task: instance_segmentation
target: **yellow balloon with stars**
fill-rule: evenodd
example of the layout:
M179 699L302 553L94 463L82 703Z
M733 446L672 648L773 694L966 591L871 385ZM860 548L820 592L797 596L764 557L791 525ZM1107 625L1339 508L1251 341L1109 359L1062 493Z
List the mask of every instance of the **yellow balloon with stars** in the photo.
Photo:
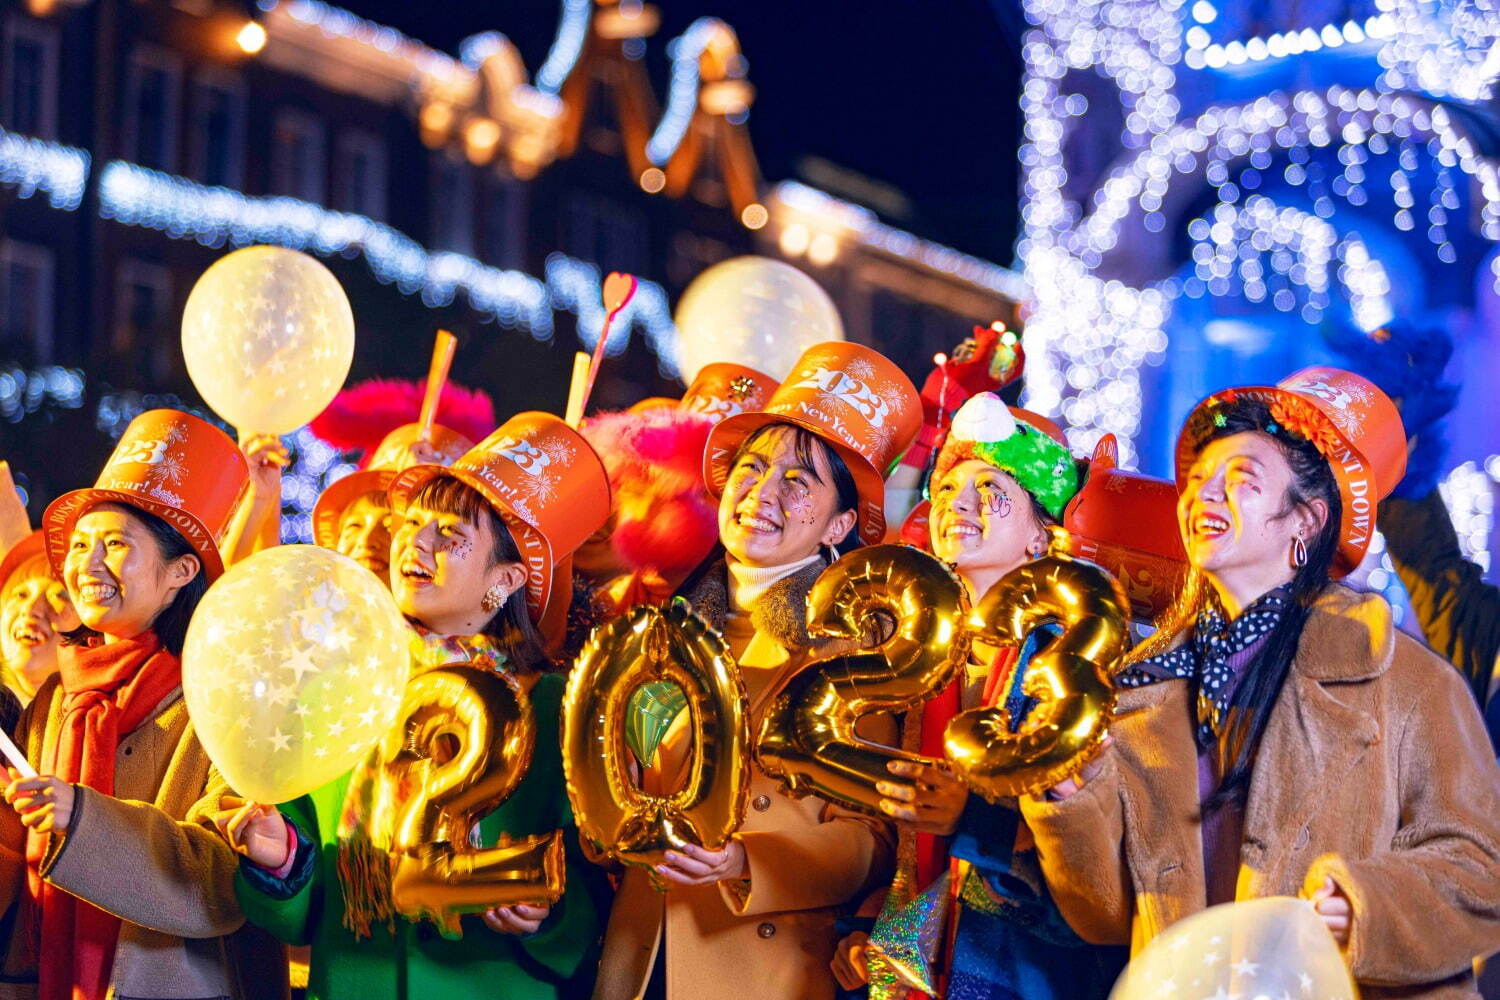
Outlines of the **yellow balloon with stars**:
M316 546L290 545L264 550L235 565L208 589L189 626L182 656L182 690L199 739L223 777L240 796L262 803L282 803L326 784L354 766L395 721L410 668L410 632L391 595L378 578L346 557Z
M341 387L352 363L355 335L354 317L345 292L328 268L307 254L281 247L257 246L234 251L216 262L199 278L188 298L182 322L182 343L188 374L203 399L218 415L244 433L281 434L297 429L322 412Z

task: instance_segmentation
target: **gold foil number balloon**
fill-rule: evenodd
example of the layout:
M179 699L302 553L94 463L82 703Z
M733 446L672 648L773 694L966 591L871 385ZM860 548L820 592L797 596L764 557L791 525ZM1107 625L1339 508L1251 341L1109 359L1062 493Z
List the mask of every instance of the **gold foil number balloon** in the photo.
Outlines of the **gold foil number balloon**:
M305 425L328 405L346 378L353 357L355 326L348 299L336 278L323 264L304 253L280 247L256 246L234 251L213 264L199 279L189 296L183 316L182 343L187 369L195 388L218 415L242 431L266 434L284 434Z
M410 632L388 589L374 576L349 559L325 548L290 544L262 551L235 565L210 587L194 614L185 639L182 660L183 694L201 743L230 786L252 801L282 803L330 782L358 763L395 720L410 667L407 649Z
M1053 621L1063 628L1062 634L1030 659L1024 683L1025 693L1040 700L1019 729L1013 732L1009 712L1001 707L976 708L959 714L950 721L945 734L946 755L971 788L991 801L1045 789L1076 773L1101 748L1116 700L1109 673L1128 647L1128 603L1118 582L1095 564L1062 556L1044 556L1009 573L992 587L969 616L969 627L978 639L1000 645L1019 645L1036 626Z
M933 556L907 545L881 545L858 550L836 561L816 580L807 600L808 628L812 635L856 641L890 632L880 646L820 659L795 676L775 698L762 723L756 754L764 771L782 780L788 792L797 796L811 794L880 816L877 783L898 781L885 767L890 760L932 761L862 740L855 731L860 718L871 713L912 710L950 684L967 659L969 642L961 627L965 601L962 584L951 571Z
M568 791L580 833L612 857L649 869L662 862L664 851L692 844L719 850L743 822L749 791L749 731L746 696L737 666L719 636L680 599L663 608L642 605L598 628L572 668L564 701L563 756ZM631 776L625 735L632 696L645 682L671 681L685 693L691 754L685 783L676 792L645 792Z
M460 916L500 905L552 903L564 890L563 844L557 831L487 848L470 846L470 831L513 792L530 767L535 743L535 722L529 699L513 679L469 666L457 665L433 669L412 679L407 685L399 723L376 748L379 785L370 798L376 811L389 810L389 818L376 815L371 820L372 828L393 827L391 899L395 910L409 920L430 919L449 936L461 935Z

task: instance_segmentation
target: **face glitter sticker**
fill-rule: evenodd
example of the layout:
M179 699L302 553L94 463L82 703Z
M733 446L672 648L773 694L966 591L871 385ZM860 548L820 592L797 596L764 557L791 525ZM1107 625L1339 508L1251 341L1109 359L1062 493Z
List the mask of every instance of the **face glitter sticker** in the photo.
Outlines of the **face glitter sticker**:
M1012 508L1012 502L1008 494L997 486L985 486L980 489L981 504L984 512L993 517L1004 518L1010 515Z
M816 521L813 501L811 495L803 488L795 484L791 484L784 492L783 507L789 516L802 524L811 525Z
M452 558L459 561L465 560L473 553L473 544L469 539L458 535L453 535L446 538L440 546L439 551L445 552Z

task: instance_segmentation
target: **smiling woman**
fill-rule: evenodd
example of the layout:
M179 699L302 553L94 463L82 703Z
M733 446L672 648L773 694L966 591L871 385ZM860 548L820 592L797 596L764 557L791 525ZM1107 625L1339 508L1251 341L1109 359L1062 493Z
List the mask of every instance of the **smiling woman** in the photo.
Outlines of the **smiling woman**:
M735 659L749 699L752 733L758 730L779 684L817 655L837 651L806 632L808 590L840 549L881 540L885 532L883 473L910 443L920 424L920 402L909 380L887 359L860 344L834 343L810 347L762 409L729 416L710 432L703 471L711 493L718 495L719 546L679 590L699 616L719 630ZM737 992L748 996L832 999L836 986L830 968L838 909L889 870L893 839L887 824L812 796L794 798L756 764L750 778L750 809L741 828L722 850L670 851L654 874L667 891L659 892L642 869L623 872L600 965L598 1000L695 997L721 994L725 964L738 962ZM691 763L691 727L681 712L643 765L642 788L659 791L678 788ZM897 737L893 721L880 716L862 736L891 746ZM748 965L738 959L753 952L762 958Z
M5 967L36 978L39 997L103 997L111 987L126 995L155 998L211 993L239 998L282 980L271 941L247 931L233 894L234 855L197 820L225 790L192 732L181 695L179 654L188 623L210 579L223 571L217 544L248 478L245 463L233 440L189 414L152 410L132 421L94 488L65 494L50 506L44 520L48 553L82 622L61 654L59 677L44 683L18 725L18 737L41 776L9 781L0 815L0 839L28 860L24 884L7 885L6 902L21 908Z
M552 1000L571 990L597 935L596 871L582 859L564 785L559 734L563 681L546 649L559 636L557 612L572 596L569 556L609 515L609 487L603 464L581 435L553 415L526 412L513 417L449 466L432 463L414 465L386 479L394 519L389 560L393 595L414 628L412 683L445 666L460 679L470 672L502 677L529 702L535 733L531 762L511 794L476 822L469 836L478 850L559 830L567 850L563 895L551 905L498 905L463 919L462 940L441 939L427 922L396 913L392 875L397 814L438 808L420 781L403 782L393 794L382 780L387 763L378 750L350 773L282 807L233 802L213 817L222 834L244 857L236 893L249 919L289 943L310 943L309 995L318 998L469 995L480 982L489 993L528 1000ZM449 875L450 888L477 893L474 881L486 876L475 867ZM397 725L398 747L408 739L404 718Z
M1369 513L1404 474L1405 434L1395 407L1374 385L1345 371L1315 367L1272 386L1225 390L1198 404L1178 439L1179 525L1192 568L1178 604L1117 680L1122 690L1109 745L1081 778L1021 802L1053 895L1073 927L1087 939L1145 945L1156 933L1207 905L1274 895L1306 896L1342 949L1363 997L1474 997L1472 959L1492 950L1500 921L1500 776L1474 701L1458 672L1394 627L1387 603L1333 582L1360 561L1374 529Z
M18 696L22 708L30 702L45 681L57 672L60 646L64 634L79 626L79 620L60 577L54 572L46 556L44 534L39 530L17 542L0 562L0 658L4 665L6 685Z

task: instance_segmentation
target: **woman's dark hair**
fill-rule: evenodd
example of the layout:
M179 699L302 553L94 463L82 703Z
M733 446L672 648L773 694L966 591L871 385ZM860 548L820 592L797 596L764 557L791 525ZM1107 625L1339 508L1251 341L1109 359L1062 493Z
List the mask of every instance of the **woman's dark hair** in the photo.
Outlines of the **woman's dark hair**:
M838 514L852 509L858 514L860 499L854 478L847 464L837 451L812 432L796 424L778 422L762 426L752 433L739 445L729 463L729 468L733 468L743 454L775 429L786 429L791 435L797 463L812 471L816 468L815 455L820 453L827 459L836 496L836 507ZM710 569L726 556L722 542L717 542L705 558L686 578L677 593L691 593ZM856 544L849 546L849 550L858 547L857 519L856 524L842 540L833 546L835 557L845 554L844 546L853 538Z
M496 511L476 490L452 476L439 476L426 483L409 502L409 506L419 505L429 510L457 516L474 525L488 525L495 541L491 553L491 564L524 562L509 529ZM545 644L530 616L524 590L511 596L479 631L495 641L515 672L550 672L557 667L545 651Z
M1311 607L1329 584L1337 546L1342 510L1340 494L1329 463L1313 444L1281 426L1264 402L1242 398L1214 407L1211 419L1202 421L1190 443L1195 456L1214 440L1246 432L1264 433L1276 442L1291 468L1291 481L1282 518L1319 500L1327 507L1327 517L1317 534L1307 542L1307 559L1288 584L1290 604L1263 641L1251 662L1245 667L1226 712L1217 747L1221 783L1204 805L1205 816L1229 805L1244 806L1256 757L1270 716L1290 672ZM1165 616L1156 635L1168 639L1192 623L1205 600L1218 600L1196 569L1185 586L1183 596ZM1143 649L1131 656L1132 662L1158 651Z
M199 558L200 568L190 581L178 590L169 604L157 615L150 627L164 648L174 656L181 656L189 623L209 585L201 557L183 535L160 517L132 505L118 503L113 504L148 530L163 562L169 562L185 555L193 555ZM99 636L98 632L84 625L62 635L68 644L86 645Z

